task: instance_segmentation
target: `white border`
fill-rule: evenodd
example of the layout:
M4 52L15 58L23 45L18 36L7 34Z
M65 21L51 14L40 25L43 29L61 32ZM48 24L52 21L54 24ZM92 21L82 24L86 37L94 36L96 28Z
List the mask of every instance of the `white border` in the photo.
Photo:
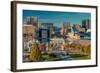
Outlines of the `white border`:
M96 61L95 63L96 53L95 55L96 51L96 42L95 44L96 40L95 41L96 36L95 36L96 34L96 30L95 32L96 28L96 21L95 16L96 18L96 13L95 9L91 8L87 8L73 7L69 7L65 6L67 7L55 6L50 6L44 5L46 6L42 5L35 5L21 4L17 4L17 69L30 69L35 68L33 69L38 68L44 68L59 67L63 67L74 66L78 66L91 65L95 65ZM91 48L92 46L91 50L92 48L91 55L91 60L78 60L74 61L76 60L70 61L65 61L49 62L37 62L27 63L23 63L22 58L22 14L23 16L22 11L23 9L28 10L44 10L49 11L47 10L52 11L57 11L72 12L84 12L84 13L86 12L91 13L91 45L92 43Z

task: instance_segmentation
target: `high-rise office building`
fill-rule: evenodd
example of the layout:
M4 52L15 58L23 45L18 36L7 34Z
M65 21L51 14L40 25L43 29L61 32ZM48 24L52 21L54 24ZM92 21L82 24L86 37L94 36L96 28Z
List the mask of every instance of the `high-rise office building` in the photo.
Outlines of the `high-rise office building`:
M71 24L70 22L64 22L63 24L65 28L66 32L66 33L71 32L72 29Z
M73 28L72 26L74 32L79 32L81 28L80 24L73 24Z
M53 28L53 23L41 23L40 26L40 28L50 29Z
M26 24L28 25L32 25L38 27L38 18L34 16L29 16L31 17L26 17Z
M82 21L82 28L85 28L87 32L88 29L91 29L91 21L88 19L86 19Z
M50 31L50 37L52 35L54 31L54 27L53 23L42 23L38 26L40 27L38 28L47 29Z

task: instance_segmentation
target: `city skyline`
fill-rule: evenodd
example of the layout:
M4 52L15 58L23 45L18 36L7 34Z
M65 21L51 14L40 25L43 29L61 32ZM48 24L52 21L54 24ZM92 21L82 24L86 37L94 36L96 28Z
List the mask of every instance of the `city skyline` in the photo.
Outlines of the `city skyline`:
M27 10L23 10L23 44L23 62L36 62L53 61L58 61L65 60L63 61L74 60L80 60L91 59L91 31L89 31L91 28L91 17L90 13L86 13L72 12L62 12L44 11L39 11ZM30 26L25 26L28 25Z
M27 20L26 19L27 17L34 16L38 17L38 23L52 23L56 26L60 27L63 23L68 22L70 22L72 24L78 24L82 25L82 20L87 19L91 19L91 14L90 13L86 13L74 12L63 12L49 11L44 11L30 10L23 10L23 23L26 23Z

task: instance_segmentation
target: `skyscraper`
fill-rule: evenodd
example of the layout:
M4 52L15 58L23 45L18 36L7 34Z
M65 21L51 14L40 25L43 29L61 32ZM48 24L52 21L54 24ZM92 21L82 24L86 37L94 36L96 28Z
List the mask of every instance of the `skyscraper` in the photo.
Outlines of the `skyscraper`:
M48 29L50 32L50 38L52 34L53 34L54 30L54 24L52 23L41 23L39 27L39 28L44 29Z
M38 27L38 18L34 16L29 16L31 17L26 17L26 24L28 25L32 25L36 27Z
M61 35L65 35L65 30L64 23L61 27L60 33Z
M69 22L64 22L63 24L66 30L66 33L71 32L71 23Z
M80 24L73 24L73 28L72 26L74 32L79 32L80 28L81 28Z
M82 28L85 28L86 32L88 29L91 29L91 21L88 19L86 19L82 21Z

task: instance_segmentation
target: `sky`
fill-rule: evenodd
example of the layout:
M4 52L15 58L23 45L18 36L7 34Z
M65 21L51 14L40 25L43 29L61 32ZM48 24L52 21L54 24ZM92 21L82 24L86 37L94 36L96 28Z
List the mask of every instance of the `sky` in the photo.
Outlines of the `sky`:
M65 22L69 22L73 25L74 24L80 24L81 25L82 24L82 20L87 19L91 19L91 14L90 13L86 13L74 12L60 12L56 11L58 12L54 11L43 11L29 10L23 10L23 20L24 24L26 21L26 17L30 16L34 16L38 17L38 23L54 23L54 25L59 27Z

